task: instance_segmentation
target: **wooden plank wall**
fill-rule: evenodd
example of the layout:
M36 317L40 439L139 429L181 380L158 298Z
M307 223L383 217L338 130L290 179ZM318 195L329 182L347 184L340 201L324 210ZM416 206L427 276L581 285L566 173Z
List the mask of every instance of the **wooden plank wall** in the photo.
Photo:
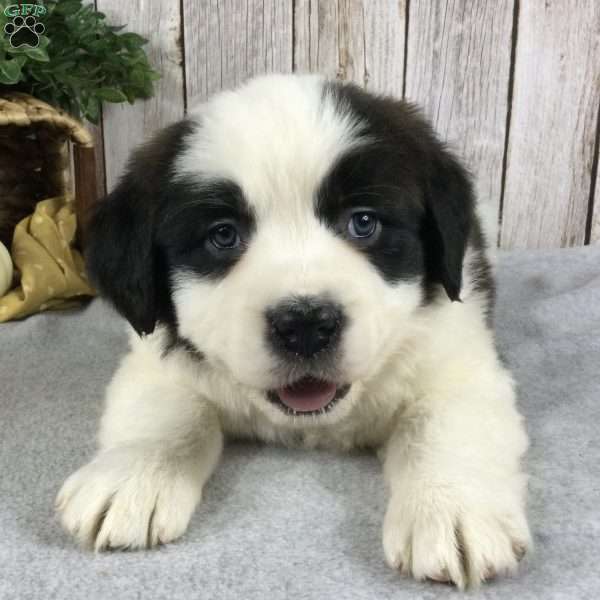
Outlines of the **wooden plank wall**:
M519 15L511 122L507 159L506 184L503 211L502 244L508 246L579 246L585 242L589 199L593 183L591 176L598 115L600 80L600 3L596 0L551 1L545 0L528 0L521 3Z
M466 161L475 176L476 190L480 200L490 206L490 213L498 217L502 190L502 171L506 132L513 18L513 0L500 0L496 2L474 2L470 0L450 0L446 2L432 2L428 0L411 0L409 16L406 97L421 104L439 133Z
M293 3L279 0L183 0L182 7L183 11L187 104L189 106L203 100L219 90L234 87L250 77L270 72L291 72L293 56Z
M600 170L598 170L598 140L597 142L595 159L596 161L596 176L595 191L591 197L590 206L590 214L588 215L590 220L590 243L600 243ZM599 139L600 137L600 127L597 133ZM600 113L599 115L599 122L600 120Z
M464 158L475 176L478 195L500 225L499 241L502 247L553 247L600 243L600 174L597 169L600 122L600 3L596 0L335 0L130 0L96 0L96 5L115 23L128 23L128 29L149 37L150 60L163 74L153 99L130 106L105 106L102 126L97 131L100 150L104 150L104 180L109 191L114 185L132 148L159 128L182 117L187 107L255 75L270 72L318 72L420 103L442 136Z
M371 0L297 0L295 6L294 69L301 72L317 72L341 79L352 81L370 90L402 96L404 63L406 0L382 0L375 2Z
M128 23L128 30L137 32L149 39L150 43L146 48L151 62L162 75L155 88L155 96L147 101L139 102L132 106L125 104L104 104L103 112L104 158L106 175L105 179L108 190L112 189L122 171L131 149L144 140L158 129L183 117L184 112L183 57L180 43L182 30L179 2L171 0L130 0L126 2L119 0L96 0L97 9L105 13L109 21L116 24Z

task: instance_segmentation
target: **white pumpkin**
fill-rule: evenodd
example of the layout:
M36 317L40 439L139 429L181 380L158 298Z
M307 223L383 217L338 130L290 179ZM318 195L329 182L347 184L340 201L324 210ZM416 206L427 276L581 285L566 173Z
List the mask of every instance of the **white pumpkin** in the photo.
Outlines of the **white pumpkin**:
M0 297L4 295L11 288L13 276L13 265L10 254L5 246L0 241Z

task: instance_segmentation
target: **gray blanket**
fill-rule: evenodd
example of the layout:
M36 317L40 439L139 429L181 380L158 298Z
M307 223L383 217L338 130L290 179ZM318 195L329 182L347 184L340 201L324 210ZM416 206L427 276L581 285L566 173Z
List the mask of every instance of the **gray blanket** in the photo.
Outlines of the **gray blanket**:
M127 345L121 321L98 299L79 312L45 314L0 327L0 599L131 599L135 598L268 600L277 599L433 599L457 596L447 584L415 583L387 569L381 545L381 526L386 496L377 460L368 454L342 455L239 444L230 445L183 540L151 552L92 554L79 550L62 531L53 513L54 495L66 476L92 456L104 389ZM600 595L600 446L597 438L600 419L600 247L567 250L518 252L502 255L499 268L498 343L520 386L520 407L527 417L532 443L527 465L531 475L529 512L537 551L527 558L518 577L488 583L476 597L504 599L597 599Z

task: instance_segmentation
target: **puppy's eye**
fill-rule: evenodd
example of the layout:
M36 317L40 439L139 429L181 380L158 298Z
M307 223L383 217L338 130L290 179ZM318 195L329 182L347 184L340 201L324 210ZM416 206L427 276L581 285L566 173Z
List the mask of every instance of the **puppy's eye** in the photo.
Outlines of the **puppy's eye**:
M219 249L230 249L238 247L240 243L240 238L237 230L232 224L219 224L212 228L209 233L209 239L214 246Z
M367 238L372 236L376 231L378 220L374 212L370 211L363 211L355 212L351 217L348 223L348 231L351 237L358 238Z

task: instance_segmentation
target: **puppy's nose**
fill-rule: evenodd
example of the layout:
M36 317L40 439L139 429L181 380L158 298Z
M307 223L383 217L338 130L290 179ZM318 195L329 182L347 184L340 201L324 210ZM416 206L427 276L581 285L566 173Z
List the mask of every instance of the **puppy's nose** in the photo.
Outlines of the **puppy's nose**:
M270 341L276 350L309 358L323 350L332 348L337 341L344 320L342 311L337 305L327 299L311 296L305 296L282 301L277 305L267 311L267 317Z

